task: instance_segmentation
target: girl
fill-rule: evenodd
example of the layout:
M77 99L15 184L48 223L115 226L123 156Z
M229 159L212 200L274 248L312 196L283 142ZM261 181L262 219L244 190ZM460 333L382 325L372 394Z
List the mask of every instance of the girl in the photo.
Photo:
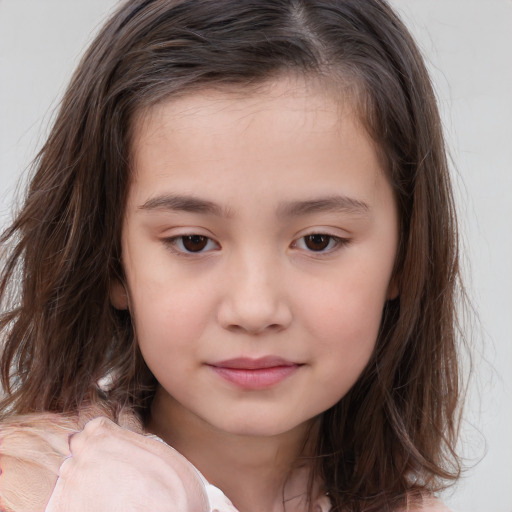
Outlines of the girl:
M396 511L443 510L432 496L461 473L455 450L459 394L455 328L455 303L458 281L456 226L441 127L433 92L422 58L404 26L383 0L129 0L118 9L89 48L69 87L49 139L40 154L24 206L2 238L5 252L1 285L2 377L5 394L2 403L0 492L4 511L122 511Z

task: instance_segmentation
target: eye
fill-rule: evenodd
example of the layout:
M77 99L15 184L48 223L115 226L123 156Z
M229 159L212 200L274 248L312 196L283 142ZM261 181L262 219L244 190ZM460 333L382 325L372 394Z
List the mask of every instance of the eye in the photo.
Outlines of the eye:
M316 252L327 252L334 249L340 245L348 243L348 240L326 234L318 233L307 235L297 240L294 244L295 247L309 251Z
M219 245L210 238L202 235L192 234L188 235L184 235L166 239L165 242L173 248L176 252L183 253L201 253L219 249Z

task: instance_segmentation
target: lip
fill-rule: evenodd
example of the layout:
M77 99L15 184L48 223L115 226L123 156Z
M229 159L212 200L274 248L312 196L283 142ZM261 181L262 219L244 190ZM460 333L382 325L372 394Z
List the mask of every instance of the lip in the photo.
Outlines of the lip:
M236 358L208 364L217 375L232 384L242 389L251 390L265 389L276 385L294 374L302 365L276 356L267 356L259 358Z

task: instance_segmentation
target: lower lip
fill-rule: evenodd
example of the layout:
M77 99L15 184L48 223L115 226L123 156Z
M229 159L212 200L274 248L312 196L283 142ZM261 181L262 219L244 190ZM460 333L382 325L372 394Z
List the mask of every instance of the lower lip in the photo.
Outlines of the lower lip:
M286 366L278 366L266 368L254 369L246 369L230 368L210 366L216 373L225 380L243 389L250 390L256 390L269 388L279 383L289 377L299 369L300 365L288 365Z

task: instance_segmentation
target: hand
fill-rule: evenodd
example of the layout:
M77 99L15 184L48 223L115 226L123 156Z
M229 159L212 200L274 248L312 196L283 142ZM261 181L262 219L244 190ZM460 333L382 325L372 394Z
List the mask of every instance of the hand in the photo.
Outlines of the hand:
M210 512L204 484L195 468L175 450L158 440L129 431L118 426L106 418L102 417L88 422L82 431L71 436L69 445L71 456L64 461L60 468L58 481L45 512L147 512Z

